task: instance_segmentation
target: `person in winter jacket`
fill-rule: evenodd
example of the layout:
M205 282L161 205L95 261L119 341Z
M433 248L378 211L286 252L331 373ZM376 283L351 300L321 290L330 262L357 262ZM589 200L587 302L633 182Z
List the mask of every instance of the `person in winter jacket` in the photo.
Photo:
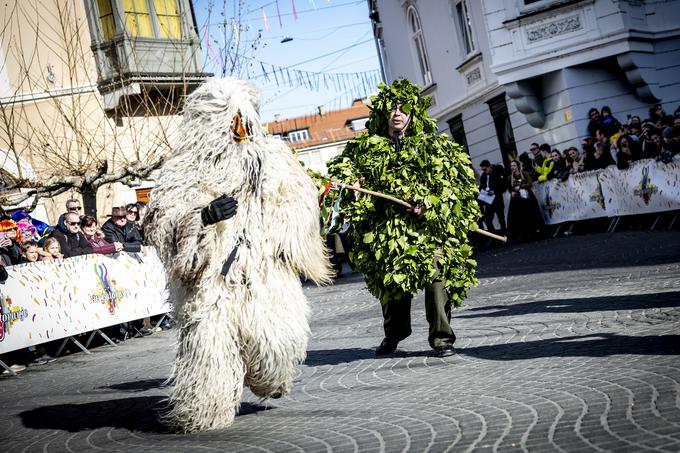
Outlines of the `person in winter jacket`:
M125 207L122 207L116 207L112 208L111 218L103 224L102 229L105 239L112 244L117 242L123 244L123 250L130 253L140 252L143 240L134 222L127 221L127 211Z
M96 218L92 216L84 216L81 220L81 229L86 239L92 247L94 253L101 254L109 254L122 251L123 249L123 242L117 242L111 243L106 240L103 233L98 230Z
M80 219L77 213L73 212L67 212L64 217L64 221L63 225L59 225L52 235L59 242L60 246L61 252L65 258L73 257L82 255L92 253L92 248L81 231L80 228Z

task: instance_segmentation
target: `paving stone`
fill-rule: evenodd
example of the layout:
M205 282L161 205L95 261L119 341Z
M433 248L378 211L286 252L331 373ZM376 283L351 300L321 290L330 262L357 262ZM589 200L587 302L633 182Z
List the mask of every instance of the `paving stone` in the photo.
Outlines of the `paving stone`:
M379 304L367 291L360 275L354 274L327 288L304 287L312 306L312 333L306 362L300 368L291 395L264 404L248 392L234 426L223 431L182 435L169 432L159 419L167 392L163 384L170 371L175 347L173 330L94 349L91 355L73 354L46 365L30 368L17 377L0 377L0 437L3 451L70 451L179 452L203 450L224 451L434 451L586 451L600 448L611 451L679 451L680 409L677 404L680 345L680 234L673 232L628 232L571 237L503 247L477 254L479 285L472 289L462 308L455 310L452 324L458 337L455 356L443 359L430 356L421 293L413 303L413 333L392 356L375 358L374 349L383 337Z

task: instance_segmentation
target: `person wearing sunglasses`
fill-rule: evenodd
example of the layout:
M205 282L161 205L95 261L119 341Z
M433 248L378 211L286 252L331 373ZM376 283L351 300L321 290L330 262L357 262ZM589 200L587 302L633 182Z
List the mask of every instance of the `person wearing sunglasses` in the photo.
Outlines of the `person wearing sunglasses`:
M86 239L80 228L80 218L77 212L70 211L64 214L64 223L59 223L54 233L50 236L55 238L59 242L62 255L66 258L93 253L92 247Z
M65 212L60 215L57 222L57 226L65 227L64 223L65 215L70 212L76 213L79 216L81 216L83 212L82 206L80 201L74 198L71 198L66 201L65 206Z
M142 244L143 240L137 228L134 220L128 219L136 214L128 212L124 205L119 207L113 207L110 219L105 222L101 227L107 241L111 243L119 242L123 244L123 249L125 252L132 253L140 252L142 249Z

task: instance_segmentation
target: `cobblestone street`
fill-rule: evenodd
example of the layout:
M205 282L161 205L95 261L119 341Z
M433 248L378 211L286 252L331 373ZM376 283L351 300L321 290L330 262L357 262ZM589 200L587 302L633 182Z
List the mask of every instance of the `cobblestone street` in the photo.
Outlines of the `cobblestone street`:
M46 365L27 369L17 377L0 377L0 444L5 452L36 451L138 451L151 452L220 451L322 452L386 451L680 451L680 233L670 232L627 232L568 237L489 250L479 254L479 285L472 290L463 307L454 312L453 326L458 338L454 357L431 358L421 293L413 303L413 333L392 356L377 358L373 351L383 337L379 304L366 289L359 274L339 280L334 287L305 289L313 307L312 332L306 363L301 367L290 396L263 404L247 392L240 415L229 430L190 435L168 434L158 419L174 352L173 330L93 350L91 354L73 354Z

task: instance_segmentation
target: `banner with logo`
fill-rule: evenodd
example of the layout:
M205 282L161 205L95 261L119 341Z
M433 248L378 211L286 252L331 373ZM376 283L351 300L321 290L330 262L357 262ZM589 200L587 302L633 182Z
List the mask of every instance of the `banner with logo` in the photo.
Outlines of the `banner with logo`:
M555 224L601 217L611 217L669 211L680 209L680 159L676 159L672 162L667 164L653 160L643 160L632 163L628 169L620 170L615 166L610 166L606 169L571 175L565 182L554 180L543 183L535 183L533 189L538 201L546 224Z
M564 222L588 219L607 216L606 209L599 180L597 176L602 170L572 175L565 181L553 180L543 183L534 185L534 190L546 224L555 224Z
M19 349L121 323L169 312L170 307L167 301L166 281L164 269L153 248L146 248L147 253L103 255L94 254L59 260L31 263L7 267L9 277L5 284L0 285L0 354Z
M607 216L612 217L632 214L662 212L680 209L680 164L677 160L667 164L652 160L636 161L628 169L619 170L614 167L608 167L600 177L607 206Z

